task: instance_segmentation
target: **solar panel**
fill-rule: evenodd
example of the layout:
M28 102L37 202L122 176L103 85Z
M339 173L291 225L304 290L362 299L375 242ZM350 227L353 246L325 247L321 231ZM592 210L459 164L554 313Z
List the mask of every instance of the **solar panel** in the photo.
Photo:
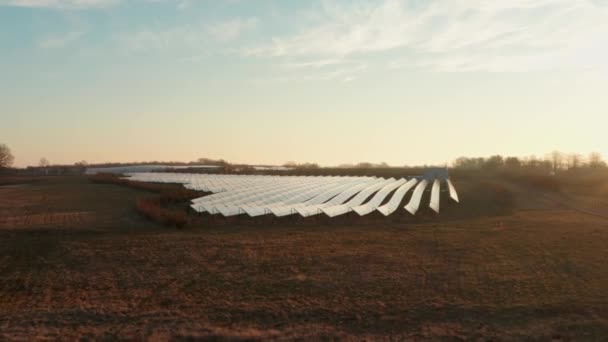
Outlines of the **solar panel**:
M452 199L456 202L458 203L459 202L459 198L455 188L449 178L448 179L447 177L446 182L448 185L449 194Z
M332 217L338 216L346 213L352 210L352 208L360 205L370 196L379 190L386 185L391 183L395 181L394 177L389 179L379 179L379 181L367 187L346 203L331 207L321 209L327 216Z
M413 178L398 188L389 202L382 206L376 209L384 215L387 216L391 214L398 209L398 207L402 200L405 196L408 191L417 183L417 180Z
M430 208L436 212L437 213L439 213L440 207L440 197L439 199L440 193L439 194L440 188L440 183L438 179L435 179L432 186L430 204L429 203Z
M458 195L445 169L428 171L420 182L415 177L408 180L389 178L337 176L284 176L250 175L195 174L173 173L132 173L127 175L130 180L145 182L172 183L183 184L185 188L213 193L212 194L191 200L191 208L200 213L216 214L228 217L242 214L246 214L252 217L269 214L279 217L299 213L303 218L323 213L330 217L335 217L353 211L362 216L377 210L386 216L396 211L408 192L414 188L411 198L404 209L414 215L419 210L423 195L428 185L432 183L429 207L439 214L441 182L446 180L449 196L455 202L459 201ZM390 195L388 202L384 203Z
M429 182L425 179L423 179L416 187L411 198L409 202L404 208L413 215L415 215L419 208L423 193Z
M386 185L379 191L375 194L373 198L366 203L362 205L352 208L355 212L361 216L367 215L378 208L384 200L389 194L391 192L403 184L407 182L404 178Z
M378 182L376 178L372 178L367 180L363 179L330 200L321 204L313 205L297 209L301 216L306 217L316 215L322 213L322 208L343 204L344 202L362 190L372 183Z

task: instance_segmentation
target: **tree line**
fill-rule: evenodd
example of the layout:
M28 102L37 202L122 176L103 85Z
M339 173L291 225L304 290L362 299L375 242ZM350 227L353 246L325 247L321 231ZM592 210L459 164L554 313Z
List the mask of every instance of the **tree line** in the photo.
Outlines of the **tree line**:
M563 153L558 151L554 151L543 158L539 158L535 156L523 157L494 155L489 157L460 157L453 161L451 166L456 169L481 170L518 169L534 169L548 171L556 173L560 171L587 168L596 169L607 168L607 164L599 153L593 152L586 156L575 153ZM4 144L0 144L0 168L9 168L13 165L14 157L8 146ZM228 167L232 164L222 159L199 158L198 160L188 163L172 163L183 165L192 165L196 164L213 165ZM338 166L338 168L358 168L362 169L379 168L390 168L391 166L386 163L375 164L367 162L363 162L356 164L347 164ZM296 169L317 169L321 167L316 163L304 163L286 162L283 166ZM41 167L48 167L51 163L45 158L41 158L39 165ZM74 164L76 166L87 167L87 161L81 161ZM101 165L108 166L112 166L123 165L119 163L108 163Z
M458 169L484 169L488 170L507 169L535 169L544 170L556 173L560 171L587 168L591 168L598 169L607 167L606 163L598 152L593 152L586 156L574 153L570 154L555 151L542 158L537 158L536 156L524 157L524 158L512 156L504 157L500 155L496 155L485 158L481 157L474 158L466 157L462 157L458 158L452 163L452 167Z

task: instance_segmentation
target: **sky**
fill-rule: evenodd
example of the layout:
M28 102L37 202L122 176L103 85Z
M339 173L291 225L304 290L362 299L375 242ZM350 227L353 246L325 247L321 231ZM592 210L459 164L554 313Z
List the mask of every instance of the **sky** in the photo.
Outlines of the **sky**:
M318 163L325 165L364 162L386 162L392 165L445 164L460 156L531 155L543 156L553 150L582 153L594 151L608 155L608 0L378 0L374 1L184 0L0 0L0 142L10 146L17 166L36 165L42 156L59 165L77 162L192 161L200 157L219 158L238 163L279 164L289 161Z

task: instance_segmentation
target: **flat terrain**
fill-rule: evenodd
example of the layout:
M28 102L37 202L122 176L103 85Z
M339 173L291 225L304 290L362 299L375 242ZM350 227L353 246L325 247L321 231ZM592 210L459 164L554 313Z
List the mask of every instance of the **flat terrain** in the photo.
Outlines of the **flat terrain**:
M85 178L48 178L31 183L0 186L0 340L41 338L52 339L98 338L181 339L217 337L231 339L280 339L305 338L381 339L580 340L607 340L608 334L608 220L601 215L607 208L600 198L581 196L573 206L572 198L481 182L454 180L463 204L457 205L442 204L442 215L435 216L426 211L413 218L403 213L385 218L375 214L360 220L347 216L334 221L323 218L274 220L266 217L258 220L202 218L196 226L180 230L163 227L139 217L134 208L134 199L147 193L111 184L92 184Z

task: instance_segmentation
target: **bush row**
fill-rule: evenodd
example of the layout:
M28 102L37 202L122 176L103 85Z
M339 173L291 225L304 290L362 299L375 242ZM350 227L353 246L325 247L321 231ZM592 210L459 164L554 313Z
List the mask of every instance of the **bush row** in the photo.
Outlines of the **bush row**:
M115 184L140 190L144 190L160 194L155 197L138 197L136 200L136 209L138 213L147 218L164 225L181 228L187 225L188 221L188 215L185 210L178 208L170 208L169 206L187 201L202 196L203 193L178 186L174 184L159 184L133 181L126 179L114 174L100 173L89 177L92 182L106 184Z
M181 202L202 196L203 193L194 190L183 188L180 184L179 188L172 184L164 184L140 182L122 178L114 174L100 173L89 177L92 182L106 184L115 184L125 186L136 189L159 193L161 198L162 204L172 204Z
M167 208L162 205L160 198L136 198L136 209L142 216L167 226L182 228L188 223L188 216L184 210Z

